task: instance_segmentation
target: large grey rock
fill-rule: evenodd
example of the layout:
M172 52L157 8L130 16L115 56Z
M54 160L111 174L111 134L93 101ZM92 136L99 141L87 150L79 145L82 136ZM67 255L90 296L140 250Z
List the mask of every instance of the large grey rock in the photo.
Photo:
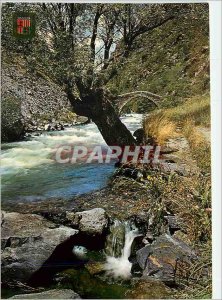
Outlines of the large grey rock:
M151 245L148 245L146 246L141 249L137 251L136 255L138 264L139 264L140 268L144 270L146 267L147 261L149 256L152 252L152 250Z
M19 63L15 66L6 56L6 52L3 53L2 68L2 77L1 94L2 106L1 104L2 114L1 129L3 142L11 142L20 139L22 136L24 131L32 131L40 129L42 126L44 131L45 124L50 122L51 116L55 116L56 122L63 121L70 123L73 122L74 114L71 113L71 105L65 93L61 89L60 87L51 81L48 81L39 74L39 75L30 71L29 66L25 61Z
M3 142L9 142L17 140L19 140L22 136L24 129L23 122L22 124L21 104L21 100L17 97L13 95L8 95L4 97L2 97L1 106L1 138Z
M156 240L152 245L148 245L139 250L136 254L137 258L137 262L143 271L143 276L144 278L152 276L168 284L174 284L180 276L181 267L183 268L187 267L188 270L194 259L196 259L196 255L188 245L178 239L166 234L162 234L164 235L159 236Z
M89 119L87 117L81 116L77 116L76 119L75 124L83 124L89 122Z
M67 212L67 218L70 222L71 220L72 225L78 227L78 229L82 232L92 235L99 235L103 234L106 230L108 226L108 217L104 209L100 208L95 208L90 210L81 212L73 213Z
M54 289L50 290L39 293L24 294L16 295L10 298L11 299L81 299L79 295L70 289Z
M78 232L77 230L63 226L58 227L53 223L44 219L43 217L34 214L6 213L4 211L3 215L1 235L2 253L1 257L2 263L2 281L18 280L22 282L26 282L34 272L38 270L46 260L47 260L58 245L67 240Z

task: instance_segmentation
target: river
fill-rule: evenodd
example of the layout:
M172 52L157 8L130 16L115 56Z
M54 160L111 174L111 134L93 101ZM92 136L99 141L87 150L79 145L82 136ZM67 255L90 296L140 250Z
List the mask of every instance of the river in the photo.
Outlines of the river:
M107 164L90 163L60 164L56 162L52 157L55 150L59 145L70 144L81 144L91 148L94 145L103 145L103 147L107 147L99 131L94 123L67 128L63 131L45 132L38 136L34 136L24 141L2 144L1 163L2 189L2 203L10 201L17 202L45 200L51 198L67 199L71 197L99 189L105 186L109 177L114 172L114 162ZM129 114L121 117L123 122L132 133L137 129L141 127L142 115L138 114Z

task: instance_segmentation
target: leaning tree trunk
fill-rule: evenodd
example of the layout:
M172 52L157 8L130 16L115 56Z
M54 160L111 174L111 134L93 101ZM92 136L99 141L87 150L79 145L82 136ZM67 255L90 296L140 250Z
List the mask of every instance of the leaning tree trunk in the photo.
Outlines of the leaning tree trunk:
M110 94L101 88L101 89L92 90L86 95L82 96L80 100L76 101L72 94L68 94L68 97L74 109L77 114L85 116L91 119L96 124L104 139L107 144L111 146L117 145L123 147L127 145L135 145L136 142L132 135L125 125L121 121L110 100L111 97Z
M104 105L100 116L96 116L91 118L95 123L100 131L105 141L108 145L117 145L122 147L128 145L134 145L135 141L131 133L121 121L118 116L114 109L110 103L105 103L105 105Z

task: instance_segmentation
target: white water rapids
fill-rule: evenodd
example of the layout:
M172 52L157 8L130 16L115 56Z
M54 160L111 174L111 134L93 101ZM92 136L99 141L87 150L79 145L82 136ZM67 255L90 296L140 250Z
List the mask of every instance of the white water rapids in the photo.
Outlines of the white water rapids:
M13 201L11 202L37 201L56 197L66 199L76 195L93 191L101 188L105 186L108 178L114 171L114 161L110 164L102 164L94 163L86 164L82 163L72 164L59 164L51 157L57 146L68 144L83 145L90 147L96 145L101 145L107 147L99 131L94 123L67 128L63 131L48 132L44 132L39 136L34 136L28 140L18 142L2 144L1 163L2 187L2 202ZM127 115L121 118L130 131L133 132L141 126L142 115L138 114Z

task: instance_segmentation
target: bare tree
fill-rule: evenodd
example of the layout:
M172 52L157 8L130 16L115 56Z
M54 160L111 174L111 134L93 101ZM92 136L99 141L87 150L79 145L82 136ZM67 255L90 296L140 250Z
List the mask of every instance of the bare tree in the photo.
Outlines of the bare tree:
M60 3L45 3L41 4L33 4L38 15L39 24L38 33L29 61L36 69L40 69L64 89L76 113L92 119L98 127L103 137L108 145L131 145L136 143L134 138L119 118L118 114L113 105L113 95L107 90L107 83L120 71L122 66L126 64L135 41L141 35L159 27L189 10L191 6L184 4L94 4Z

